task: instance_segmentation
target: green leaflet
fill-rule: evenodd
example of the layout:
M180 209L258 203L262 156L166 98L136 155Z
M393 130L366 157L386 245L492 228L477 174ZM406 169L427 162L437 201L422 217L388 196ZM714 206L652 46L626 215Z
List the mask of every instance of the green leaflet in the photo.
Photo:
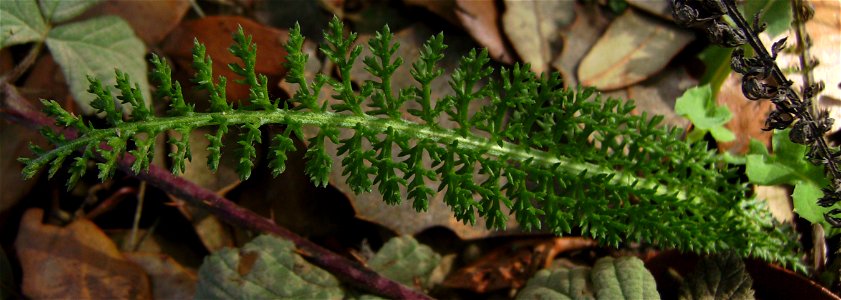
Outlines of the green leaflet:
M345 35L342 23L335 18L327 28L322 53L334 63L342 76L338 79L321 74L309 82L302 72L308 58L302 51L303 38L297 25L289 31L287 81L301 86L284 106L262 94L266 83L249 67L255 48L242 32L236 33L231 50L243 63L229 66L252 88L252 106L230 107L224 93L226 78L214 76L203 46L196 41L193 58L197 73L193 80L210 94L211 112L198 112L185 102L178 82L171 80L169 66L154 56L152 78L161 86L155 94L159 101L170 101L168 116L148 116L142 113L125 120L115 117L116 110L101 101L97 105L111 121L107 127L85 129L80 138L68 141L53 133L55 148L24 160L26 177L81 148L108 158L100 167L107 177L119 152L96 148L102 140L117 146L139 144L154 149L150 135L166 132L177 132L169 142L178 150L171 154L174 172L182 172L184 161L190 158L189 132L200 127L218 128L210 138L208 163L214 169L222 151L221 137L231 126L244 129L232 151L240 154L238 173L245 179L255 165L257 144L269 147L269 166L276 175L285 168L285 153L294 148L289 136L303 137L302 126L318 129L306 148L305 172L317 186L326 186L333 163L340 163L350 185L357 193L377 188L389 205L408 199L418 211L425 209L437 193L426 184L435 183L458 220L470 223L484 217L488 226L503 228L512 214L523 228L545 229L559 235L577 230L614 247L631 240L652 243L665 247L700 252L730 250L767 259L796 263L794 254L785 249L791 244L785 234L778 232L757 202L747 197L736 169L722 163L703 143L689 144L680 140L680 130L660 127L661 118L631 115L634 103L602 98L591 89L565 90L558 74L537 75L521 64L495 71L489 64L487 51L472 51L464 56L450 79L452 93L442 99L430 99L429 83L443 73L437 63L442 57L443 35L431 36L409 67L418 85L400 91L389 84L395 68L404 67L403 58L393 56L397 47L387 27L367 43L373 54L362 58L367 70L376 78L356 87L349 81L349 71L362 49L353 45L356 34ZM262 140L259 130L269 124L287 125L280 135ZM81 123L52 105L47 112L59 118L60 123L75 126ZM400 110L406 102L415 102L417 108L410 111L419 121L406 120ZM467 109L471 102L487 98L491 104L474 113ZM337 144L340 154L333 158L324 150L327 143ZM442 128L437 122L448 117L457 123L456 128ZM70 178L78 178L84 170L74 163ZM339 131L352 131L352 137L339 140ZM330 107L323 97L333 97L340 102ZM326 85L333 91L322 96L321 88ZM487 85L477 85L482 78L492 78ZM125 100L130 106L139 101ZM108 98L102 91L98 98Z
M775 185L786 184L795 186L792 195L794 210L797 214L813 223L821 223L827 231L827 236L833 236L839 234L841 230L833 228L824 218L824 214L835 207L821 207L816 203L823 195L821 188L829 185L822 166L817 166L806 160L807 146L791 142L789 135L790 129L775 131L772 141L772 145L774 154L770 154L764 145L757 141L751 141L750 151L747 156L746 173L751 182L760 185Z
M716 141L725 142L731 141L735 139L735 135L723 126L732 119L732 115L728 108L723 106L717 106L711 89L709 83L701 86L688 89L684 94L677 99L675 105L675 112L689 119L695 127L689 134L687 138L690 142L700 141L707 132L710 132Z
M653 276L644 266L642 261L634 256L616 258L610 257L604 257L597 260L592 270L588 268L572 268L544 269L535 274L528 282L521 292L517 295L517 299L551 299L555 300L588 299L660 299Z
M418 282L422 285L426 285L432 272L438 265L442 257L428 246L418 243L412 236L400 236L391 239L383 245L381 249L367 262L367 266L376 272L388 278L409 286L415 286Z

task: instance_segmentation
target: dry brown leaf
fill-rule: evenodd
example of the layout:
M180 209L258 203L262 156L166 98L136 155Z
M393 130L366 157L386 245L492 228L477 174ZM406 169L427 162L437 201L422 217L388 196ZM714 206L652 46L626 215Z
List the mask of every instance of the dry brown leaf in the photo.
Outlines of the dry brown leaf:
M575 75L579 64L582 59L596 42L598 38L605 30L609 24L609 20L601 10L587 9L584 5L577 4L575 7L575 21L561 32L563 39L563 49L560 55L557 56L552 63L553 68L559 71L563 77L565 87L573 87L577 86L579 82Z
M42 224L43 209L31 209L26 211L22 217L15 245L23 273L22 290L27 297L45 299L152 299L150 280L141 268L126 259L111 240L93 223L85 219L78 219L65 227Z
M725 128L731 131L736 135L736 140L729 142L718 142L718 147L720 151L728 151L734 154L743 154L747 153L751 139L755 139L770 147L771 143L772 131L766 131L762 130L765 126L765 118L773 108L773 104L769 101L752 101L746 98L742 92L741 85L741 75L737 74L731 72L723 83L717 96L716 101L718 105L722 105L727 107L733 115L733 119L729 122L725 124Z
M498 25L500 17L496 3L490 0L456 0L456 4L455 13L463 26L477 42L487 48L491 57L500 62L508 64L512 64L514 60L512 52L505 43L503 39L502 33Z
M454 272L443 281L442 285L446 287L471 290L477 293L482 293L509 288L516 289L522 287L535 272L550 265L554 257L560 253L595 247L598 243L594 240L577 237L566 237L547 240L518 241L511 245L503 245L489 252L470 264Z
M172 258L164 254L136 252L124 252L126 258L141 267L149 276L151 283L154 299L192 299L196 288L197 276L195 271L182 266Z
M190 0L167 0L165 1L104 1L84 13L80 18L88 18L93 16L108 15L115 15L121 17L129 23L139 38L144 41L146 45L156 45L162 41L180 22L190 8Z
M791 198L791 192L788 187L778 186L764 186L754 185L754 193L758 199L764 199L768 204L769 210L776 220L781 223L785 223L790 222L794 219L793 206Z
M284 47L287 37L286 31L273 28L255 22L248 18L232 16L213 16L185 22L172 31L162 46L164 51L173 58L180 67L193 74L192 63L192 50L194 37L207 46L207 55L212 56L214 77L221 75L228 78L227 89L227 97L229 102L235 102L239 100L247 100L249 93L248 86L233 82L241 78L228 68L227 63L241 63L228 49L233 42L232 35L240 25L246 34L253 36L253 42L258 45L256 72L267 76L269 82L277 82L285 75L286 69L282 66L285 61L286 52ZM270 95L276 97L278 91L273 84L269 88Z
M684 127L688 125L689 121L685 118L675 113L674 108L676 99L681 96L686 89L697 85L698 81L690 76L685 69L679 66L676 66L668 68L648 79L642 82L633 85L622 90L626 91L625 99L634 99L636 106L635 113L647 112L650 117L655 114L664 116L663 123L671 126Z
M561 49L563 42L559 33L560 29L573 21L575 17L574 7L576 3L572 1L506 0L505 5L506 9L502 18L503 28L513 47L524 62L531 64L531 70L539 75L548 70L550 62Z
M582 85L593 86L602 90L611 90L621 88L642 81L663 69L675 55L694 39L694 35L690 32L652 19L636 12L632 9L628 9L625 13L613 21L606 31L581 62L577 75Z

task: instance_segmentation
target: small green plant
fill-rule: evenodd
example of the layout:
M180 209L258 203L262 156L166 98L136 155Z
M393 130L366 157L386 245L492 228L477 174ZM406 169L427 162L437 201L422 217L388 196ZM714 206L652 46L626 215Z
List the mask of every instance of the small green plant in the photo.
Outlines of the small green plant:
M336 144L347 182L358 194L377 188L389 205L403 201L403 190L416 209L425 211L436 190L445 191L443 201L450 206L459 220L473 224L478 216L486 219L488 226L502 228L511 213L525 229L546 229L557 234L570 234L574 229L612 246L629 241L639 241L696 252L731 251L791 264L797 262L789 237L775 227L760 203L748 197L736 170L718 160L705 143L690 144L680 140L681 130L660 127L661 116L632 115L633 103L601 98L590 89L564 90L559 74L536 75L520 64L494 73L486 51L472 51L463 58L449 81L453 93L441 99L431 99L430 83L444 72L436 65L443 57L443 34L434 35L423 45L420 56L410 67L417 86L398 90L391 85L391 76L404 60L393 56L398 47L387 26L367 43L373 54L363 59L367 70L377 78L356 87L351 83L350 70L362 47L353 45L357 34L345 35L342 22L335 18L329 25L321 52L339 68L339 80L320 73L310 82L303 74L308 56L302 52L303 39L298 26L291 29L287 45L288 81L300 87L288 102L268 98L266 77L254 73L256 47L241 30L233 36L236 42L229 50L243 62L229 66L251 90L247 105L232 107L225 98L226 78L214 78L204 46L196 40L194 50L195 83L210 94L210 112L198 112L182 97L180 84L171 79L169 65L154 56L152 77L157 83L156 98L170 102L168 116L156 116L142 106L143 98L124 73L117 73L118 100L135 108L128 118L116 109L113 95L94 78L89 91L97 96L93 106L106 116L107 126L97 129L64 110L54 101L43 101L47 111L59 125L75 128L81 137L69 141L59 134L45 131L45 136L57 146L50 150L34 149L37 157L23 159L27 179L48 165L51 177L76 150L83 154L70 161L70 188L85 174L87 161L99 157L99 178L104 179L113 175L117 159L127 151L135 158L131 170L143 173L149 166L156 135L166 132L178 133L168 141L173 147L172 172L183 172L184 162L191 157L188 135L198 127L216 127L216 133L207 135L210 140L208 166L216 171L223 148L222 137L232 128L239 127L239 174L244 180L250 176L257 152L254 144L269 143L269 167L276 176L286 168L286 153L295 148L291 138L305 139L302 128L308 126L319 131L308 140L305 172L317 186L326 186L334 160L325 149L327 142ZM286 125L284 131L263 142L260 128L272 124ZM408 110L419 122L404 119L401 107L405 102L415 102L418 108ZM470 102L488 98L490 103L475 113L468 112ZM443 128L438 121L445 116L456 122L456 128ZM321 95L322 86L332 88L331 95ZM328 105L325 96L340 100L338 104ZM339 139L342 130L353 134L349 138ZM490 79L488 85L480 85L482 79Z

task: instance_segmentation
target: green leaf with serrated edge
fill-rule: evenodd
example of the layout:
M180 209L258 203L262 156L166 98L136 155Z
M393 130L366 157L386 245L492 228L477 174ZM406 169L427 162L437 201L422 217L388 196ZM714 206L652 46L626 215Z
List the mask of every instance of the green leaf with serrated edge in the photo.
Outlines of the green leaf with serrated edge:
M428 246L418 243L412 236L395 237L386 242L376 255L367 262L367 266L384 277L394 280L408 286L414 286L418 283L424 285L428 283L429 277L441 260L441 256Z
M751 142L750 152L747 156L746 173L751 182L760 185L770 185L789 184L795 187L792 197L795 211L802 217L813 223L821 223L826 228L833 228L825 220L823 215L833 208L818 207L817 200L824 195L820 189L830 184L824 175L823 166L817 166L804 159L808 150L807 146L791 142L788 135L791 129L775 131L772 141L774 154L770 154L762 144L755 140ZM827 231L831 236L841 231Z
M195 299L343 299L344 293L338 280L331 274L312 265L297 254L293 243L273 236L261 235L239 249L223 249L206 257L199 269Z
M698 86L687 90L676 100L675 107L675 112L689 119L694 125L693 131L689 134L688 139L693 142L701 140L706 133L710 132L717 141L727 142L735 139L735 135L723 126L733 117L730 112L725 106L717 106L712 96L712 91L709 85Z
M656 282L651 274L645 267L642 261L635 257L621 257L617 258L609 257L605 257L597 260L591 272L591 278L596 296L600 299L660 299L656 286Z
M98 3L102 2L102 0L40 0L39 3L41 10L44 16L49 22L54 23L67 21L81 14Z
M742 258L731 253L725 253L718 255L712 255L704 257L697 265L694 271L688 275L681 285L679 299L683 300L698 299L746 299L754 299L754 291L752 288L752 280L750 276L746 271Z
M146 63L144 59L146 52L144 43L136 36L129 25L123 19L113 16L106 16L55 27L49 32L46 43L51 53L62 69L64 75L67 79L74 99L85 114L91 114L95 110L89 105L95 97L87 92L88 82L85 76L92 76L102 81L115 95L119 92L115 87L114 69L118 68L127 74L137 83L145 101L144 105L149 106L149 84L147 78ZM123 106L123 111L130 112L130 106Z
M0 2L0 48L4 48L8 46L44 40L48 30L48 25L45 21L41 13L35 0L17 0L9 1L5 0Z

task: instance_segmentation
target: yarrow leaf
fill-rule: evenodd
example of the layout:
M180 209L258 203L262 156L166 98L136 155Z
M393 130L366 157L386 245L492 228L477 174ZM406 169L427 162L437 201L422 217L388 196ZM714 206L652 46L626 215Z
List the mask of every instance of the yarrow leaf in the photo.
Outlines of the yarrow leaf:
M293 138L303 139L303 127L317 129L306 145L304 171L316 186L327 186L334 163L341 163L348 184L356 193L377 189L391 205L407 200L418 210L425 210L436 196L435 183L457 219L470 224L483 217L490 227L503 228L511 214L525 229L544 229L560 235L577 231L614 247L633 240L665 247L700 252L731 250L743 254L795 265L799 260L787 250L792 244L785 233L776 229L757 202L749 198L736 168L722 163L703 143L685 143L680 129L660 127L661 116L633 115L634 103L603 98L590 88L564 89L560 74L534 74L526 64L495 70L486 50L472 51L462 58L450 81L451 95L433 100L429 83L443 73L439 65L445 47L441 33L430 38L421 49L420 57L411 63L411 73L417 85L399 90L390 85L392 73L404 63L393 56L398 46L386 27L368 43L373 55L362 58L374 79L358 86L351 83L350 68L361 53L361 46L353 46L357 34L347 34L337 17L328 26L321 52L338 68L338 79L320 73L311 81L302 73L308 57L302 50L303 40L299 26L292 27L287 45L287 81L300 87L284 106L267 99L266 82L251 68L257 49L242 31L235 32L231 51L241 63L228 66L251 88L250 105L231 106L224 95L226 78L214 78L211 61L202 44L196 40L193 54L196 75L192 80L210 94L210 111L201 113L185 103L178 82L172 80L170 66L158 56L152 56L152 79L159 84L155 99L171 102L167 117L140 112L125 119L117 115L108 93L91 84L110 123L98 129L79 123L55 104L46 105L59 122L80 129L81 137L67 141L60 134L46 133L57 147L25 160L25 175L31 176L54 160L64 160L70 151L86 151L71 164L71 184L83 176L87 161L97 153L107 160L100 167L100 179L112 176L112 160L127 151L141 157L155 135L167 133L173 172L182 172L191 156L189 137L193 129L215 127L215 134L208 134L209 169L216 170L222 151L222 139L230 128L240 128L238 174L247 179L258 160L257 146L263 142L263 126L284 125L281 133L273 133L261 147L268 147L268 166L276 176L286 169L287 153L296 148ZM117 97L131 105L140 103L126 77ZM405 102L417 102L411 113L421 121L406 120L399 112ZM467 109L471 102L486 98L491 103L476 112ZM338 147L338 156L332 157L325 148L330 142ZM444 128L441 117L455 121L457 128ZM132 167L137 171L148 167L146 159ZM339 102L331 107L324 97L333 97ZM98 150L103 142L112 150ZM331 88L333 92L321 93L322 87ZM352 133L339 139L341 131Z

